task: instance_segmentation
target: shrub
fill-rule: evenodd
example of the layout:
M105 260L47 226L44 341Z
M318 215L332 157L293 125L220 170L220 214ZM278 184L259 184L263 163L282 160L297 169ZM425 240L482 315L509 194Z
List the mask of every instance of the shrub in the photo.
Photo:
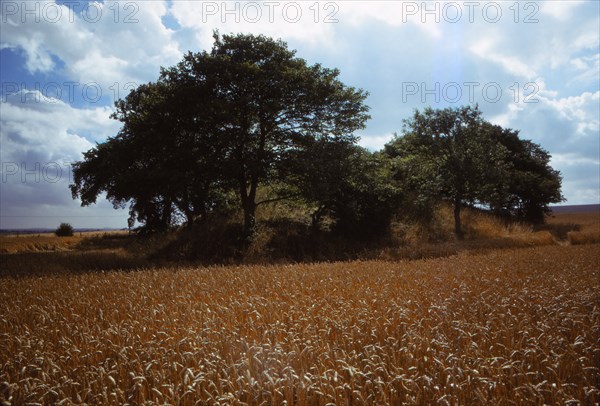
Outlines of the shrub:
M73 236L74 230L72 226L68 223L61 223L60 225L55 231L56 236L63 237Z

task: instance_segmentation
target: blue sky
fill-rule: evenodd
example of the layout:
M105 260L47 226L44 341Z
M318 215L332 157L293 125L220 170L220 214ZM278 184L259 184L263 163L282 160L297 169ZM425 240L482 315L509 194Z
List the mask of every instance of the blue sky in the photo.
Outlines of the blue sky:
M70 162L82 159L82 153L118 131L119 123L109 118L115 98L124 97L131 87L157 79L160 67L176 64L187 50L198 51L211 48L214 28L223 33L260 33L285 40L307 62L340 68L343 82L371 92L366 104L370 105L372 118L361 135L361 145L377 150L402 128L402 120L426 106L441 107L478 103L486 120L521 131L521 136L539 143L553 155L552 165L563 174L563 191L568 204L600 203L600 1L474 1L439 2L389 1L272 2L172 1L1 1L0 6L0 125L0 228L53 227L65 220L77 227L126 227L127 211L117 211L103 198L94 206L83 208L69 196Z

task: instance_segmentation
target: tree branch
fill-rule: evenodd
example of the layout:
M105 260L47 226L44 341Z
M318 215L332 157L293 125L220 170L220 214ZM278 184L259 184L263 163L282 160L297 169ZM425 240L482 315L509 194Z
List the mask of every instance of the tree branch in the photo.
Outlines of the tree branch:
M256 206L267 203L271 203L284 200L290 199L295 197L299 197L301 195L298 193L294 194L293 194L264 200L261 201L256 203Z

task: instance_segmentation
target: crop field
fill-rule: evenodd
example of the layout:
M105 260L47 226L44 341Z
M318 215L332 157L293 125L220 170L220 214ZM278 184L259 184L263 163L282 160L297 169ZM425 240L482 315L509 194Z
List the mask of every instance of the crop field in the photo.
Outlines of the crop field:
M112 231L108 232L77 232L74 236L66 237L58 237L51 233L29 234L10 234L0 235L0 254L10 254L24 252L28 253L37 252L58 252L71 250L78 247L78 245L85 241L95 237L110 236L125 236L128 232L118 231Z
M600 212L585 212L583 213L571 212L564 213L548 218L548 227L555 229L555 234L559 235L563 233L570 244L577 244L600 243Z
M3 269L0 282L0 400L12 404L262 404L273 405L378 404L571 404L592 405L600 403L600 248L599 244L495 250L483 253L463 253L445 258L399 262L365 261L270 266L192 267L75 273L15 274Z

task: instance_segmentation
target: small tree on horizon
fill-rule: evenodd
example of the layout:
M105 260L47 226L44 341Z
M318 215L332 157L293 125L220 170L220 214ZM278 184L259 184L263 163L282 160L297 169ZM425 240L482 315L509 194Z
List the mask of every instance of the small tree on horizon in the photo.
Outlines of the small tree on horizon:
M57 229L55 231L55 235L59 237L64 237L73 236L74 234L74 230L72 226L68 223L61 223Z

